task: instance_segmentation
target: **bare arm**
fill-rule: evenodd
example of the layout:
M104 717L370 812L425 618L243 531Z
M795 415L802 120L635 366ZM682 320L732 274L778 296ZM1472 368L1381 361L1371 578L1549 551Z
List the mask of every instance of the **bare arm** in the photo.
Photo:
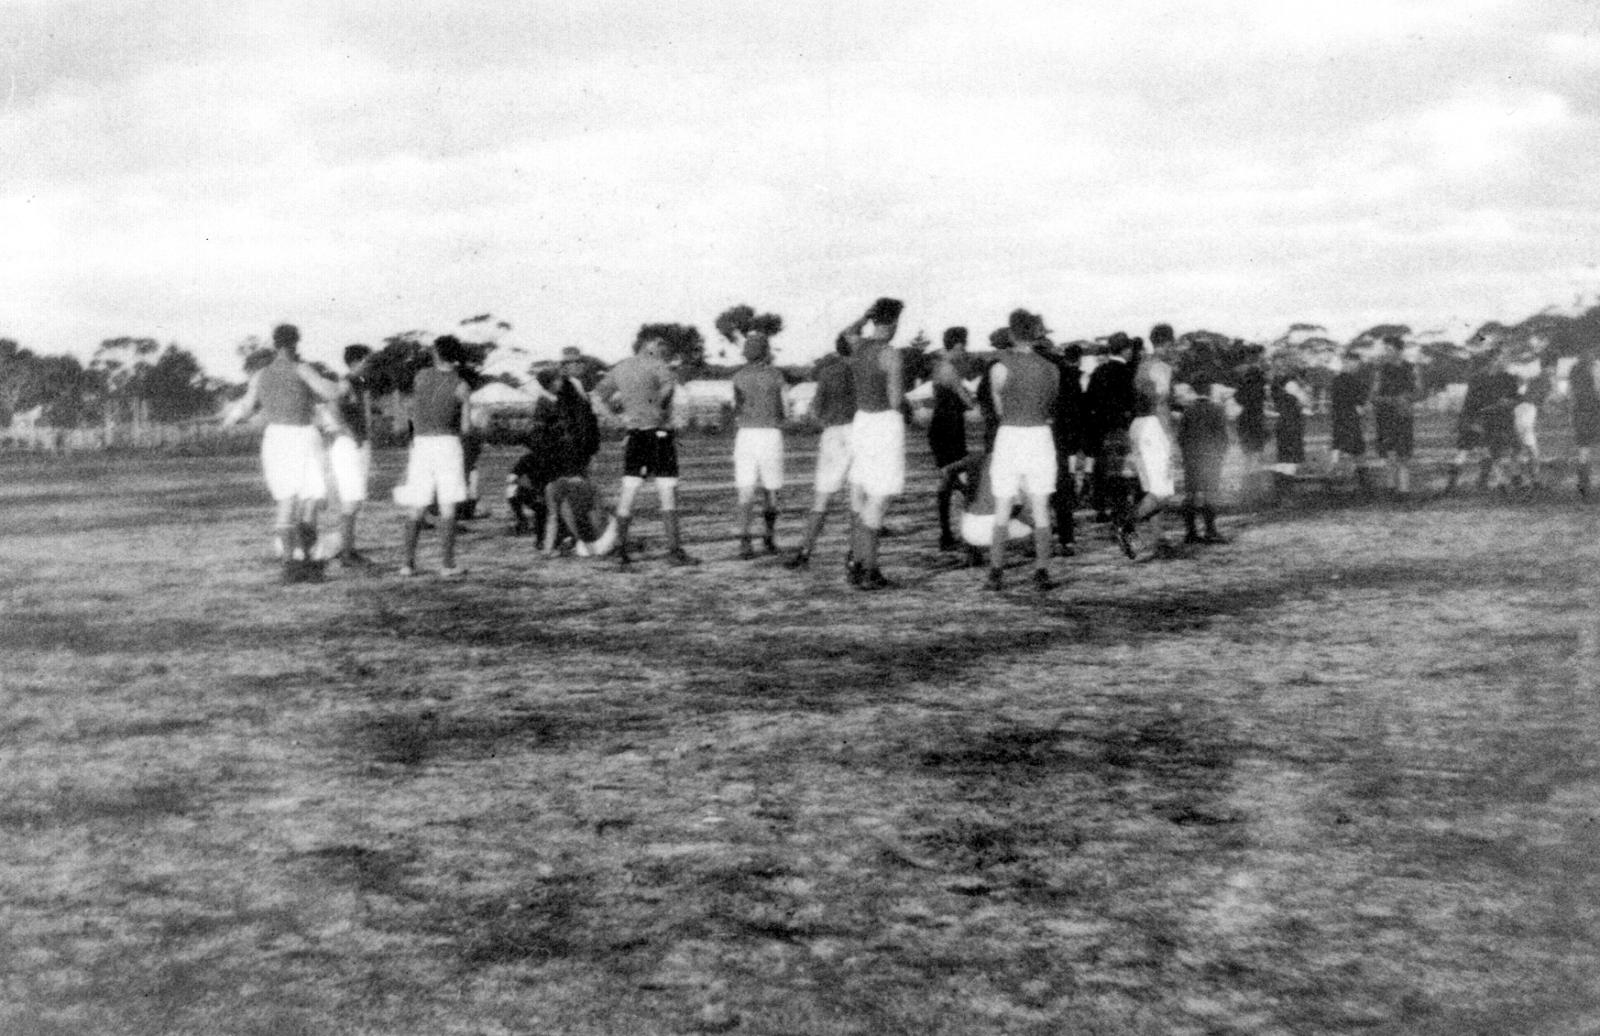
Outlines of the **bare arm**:
M226 428L238 423L253 414L259 405L259 373L250 378L244 396L233 404L224 416L222 422L222 427Z
M1003 406L1001 394L1001 390L1006 382L1009 372L1003 363L996 362L991 368L990 375L990 396L995 413L997 417L1003 417Z
M308 364L302 363L297 365L297 374L306 385L321 399L326 402L332 402L340 396L340 386L338 380L325 378Z
M898 349L884 348L879 357L880 365L887 375L887 392L890 409L899 410L904 402L903 359Z
M862 342L862 331L866 324L870 322L870 316L865 315L840 332L853 349Z
M458 381L455 390L455 395L460 404L459 433L465 435L471 430L472 424L471 419L470 398L471 392L464 381Z

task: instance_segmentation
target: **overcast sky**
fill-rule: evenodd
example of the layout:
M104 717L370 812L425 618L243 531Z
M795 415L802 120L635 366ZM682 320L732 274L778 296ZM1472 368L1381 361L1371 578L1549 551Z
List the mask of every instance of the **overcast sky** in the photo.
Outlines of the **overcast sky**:
M507 340L541 356L573 343L607 359L623 356L641 322L695 322L709 338L720 310L741 301L785 316L781 360L814 358L878 294L906 299L903 335L961 322L981 337L1018 304L1041 310L1058 335L1087 337L1164 321L1265 340L1304 320L1346 337L1385 319L1424 329L1520 318L1600 286L1600 5L1590 0L1223 0L1197 3L1073 0L616 0L259 3L200 0L0 1L0 333L38 351L89 354L102 338L131 333L187 346L217 375L238 376L234 346L284 319L301 324L310 357L413 328L438 333L481 311L515 325Z

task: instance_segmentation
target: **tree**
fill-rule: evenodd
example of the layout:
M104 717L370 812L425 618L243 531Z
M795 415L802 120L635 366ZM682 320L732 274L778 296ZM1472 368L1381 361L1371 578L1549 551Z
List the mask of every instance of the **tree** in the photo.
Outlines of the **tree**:
M699 330L691 325L675 323L652 323L641 326L635 341L651 338L659 339L664 344L667 362L679 364L693 373L705 365L705 341Z
M784 324L781 316L773 313L757 314L753 308L745 304L739 304L726 310L717 317L714 325L721 336L730 343L736 344L745 336L752 332L760 332L770 337L782 331ZM719 358L727 358L726 349L719 349Z
M150 417L157 422L174 422L214 413L222 388L206 376L197 359L190 353L174 344L170 344L141 376L141 394Z
M936 359L929 353L932 343L923 329L919 329L905 348L902 356L905 388L909 389L932 378Z
M123 336L102 341L91 360L87 370L99 380L100 396L99 402L103 418L109 422L143 423L150 418L145 382L160 347L155 339Z

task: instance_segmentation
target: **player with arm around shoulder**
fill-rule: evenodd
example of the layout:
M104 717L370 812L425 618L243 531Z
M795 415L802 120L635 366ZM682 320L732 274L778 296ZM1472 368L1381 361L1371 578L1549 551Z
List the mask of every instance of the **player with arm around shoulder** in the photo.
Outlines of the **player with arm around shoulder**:
M867 312L842 333L850 343L856 409L852 424L852 464L850 476L853 508L858 517L848 572L850 583L862 590L881 590L894 585L879 570L879 544L888 505L905 487L905 428L903 412L904 372L902 355L890 345L904 305L898 299L878 298Z
M271 362L252 376L244 396L223 419L223 427L238 423L260 410L267 420L261 447L264 478L275 503L274 533L277 550L284 561L284 582L299 582L319 578L321 570L315 559L317 509L326 498L325 455L321 434L314 422L318 405L338 398L340 386L298 358L300 332L296 326L282 323L273 329L274 356Z

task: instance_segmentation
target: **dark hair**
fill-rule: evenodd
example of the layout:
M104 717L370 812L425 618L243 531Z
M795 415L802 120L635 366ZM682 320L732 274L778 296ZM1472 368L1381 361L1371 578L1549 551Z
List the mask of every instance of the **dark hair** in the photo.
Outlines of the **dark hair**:
M1014 343L1008 327L1000 327L991 332L989 338L991 346L997 350L1011 349Z
M343 354L343 361L348 366L358 363L373 353L372 347L363 344L352 344L345 347Z
M836 337L835 350L838 355L848 357L851 353L850 340L842 333Z
M943 346L946 351L967 344L968 338L968 328L960 326L954 326L946 329L943 335Z
M1195 395L1209 398L1212 386L1212 378L1208 375L1202 374L1198 374L1190 378L1190 387L1197 394Z
M868 313L869 318L873 324L880 326L897 323L903 309L903 304L900 300L889 297L879 297L873 304Z
M433 349L441 362L454 365L463 362L465 355L462 343L454 335L444 335L436 338L433 344Z
M1084 351L1081 345L1074 343L1070 343L1063 346L1061 350L1061 356L1066 362L1076 363L1081 361Z
M547 391L553 393L557 392L560 386L562 377L557 367L543 367L535 372L535 380Z
M1173 329L1169 324L1161 323L1154 326L1150 332L1150 342L1152 346L1174 341L1174 334Z
M1145 343L1141 337L1135 336L1128 339L1126 344L1130 352L1130 359L1136 363L1143 356Z
M291 324L281 324L274 327L272 334L274 347L278 349L291 349L298 345L300 338L300 333L297 327Z

